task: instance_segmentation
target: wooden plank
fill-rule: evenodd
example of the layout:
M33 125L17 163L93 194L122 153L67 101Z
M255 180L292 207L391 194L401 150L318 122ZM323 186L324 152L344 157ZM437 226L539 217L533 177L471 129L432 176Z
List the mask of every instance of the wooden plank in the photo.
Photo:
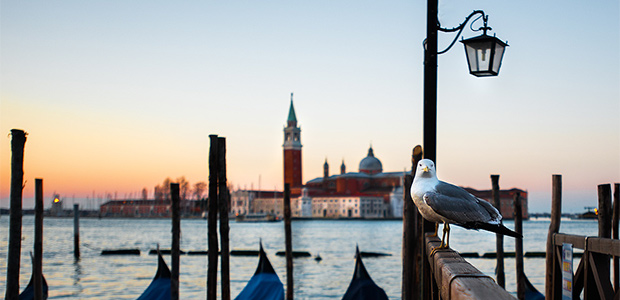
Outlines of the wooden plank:
M620 240L609 239L607 238L590 237L588 240L588 251L596 253L616 256L620 256Z
M481 272L470 264L457 253L451 249L442 249L427 257L431 267L431 272L438 288L438 292L441 299L461 300L482 299L491 299L495 300L510 299L516 299L494 282L493 278ZM425 246L427 253L431 253L434 248L439 246L441 242L438 237L427 237Z
M586 236L573 235L569 234L555 234L554 237L555 242L555 246L560 246L564 243L572 244L574 249L575 248L580 249L585 249L585 244Z

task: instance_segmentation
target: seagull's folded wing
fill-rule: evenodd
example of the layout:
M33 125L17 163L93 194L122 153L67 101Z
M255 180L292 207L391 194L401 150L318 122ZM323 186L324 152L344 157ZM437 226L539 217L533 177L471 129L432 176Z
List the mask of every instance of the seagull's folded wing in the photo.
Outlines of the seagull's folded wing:
M424 200L434 211L452 223L469 228L475 227L479 223L499 223L499 212L489 203L472 195L460 187L449 184L441 181L436 187L435 191L424 193Z

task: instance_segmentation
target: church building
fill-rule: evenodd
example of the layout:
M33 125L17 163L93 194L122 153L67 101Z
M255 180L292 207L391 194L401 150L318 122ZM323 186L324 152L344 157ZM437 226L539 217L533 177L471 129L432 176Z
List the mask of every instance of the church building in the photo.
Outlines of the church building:
M312 179L303 184L302 177L302 153L301 132L297 119L293 103L293 96L291 92L291 101L284 131L283 154L283 182L289 184L291 189L291 208L293 217L303 218L402 218L403 202L403 183L404 171L394 172L384 172L380 159L375 156L374 149L370 146L366 155L359 163L357 171L347 172L345 162L341 163L339 173L330 175L330 168L327 158L323 165L323 176ZM279 217L283 217L283 193L276 191L258 191L238 190L231 193L231 213L238 215L260 213L274 214ZM512 195L517 191L522 193L524 218L527 219L527 192L517 189L499 191L502 205L500 209L506 219L512 218ZM483 191L467 188L469 192L488 201L490 194L489 190Z

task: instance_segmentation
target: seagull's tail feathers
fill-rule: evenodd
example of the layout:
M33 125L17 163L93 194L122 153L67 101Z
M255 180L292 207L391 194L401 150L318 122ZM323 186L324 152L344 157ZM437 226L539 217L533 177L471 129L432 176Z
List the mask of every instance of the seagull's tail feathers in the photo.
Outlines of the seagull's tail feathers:
M481 229L501 234L521 239L522 235L514 231L513 231L501 224L500 224L478 223L476 227L480 229Z

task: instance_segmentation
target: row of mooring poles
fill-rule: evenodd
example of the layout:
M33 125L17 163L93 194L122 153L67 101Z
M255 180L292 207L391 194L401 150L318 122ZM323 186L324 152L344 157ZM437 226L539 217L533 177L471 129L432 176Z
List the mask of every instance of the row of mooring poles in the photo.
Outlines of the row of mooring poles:
M219 211L220 227L221 259L221 290L222 300L230 300L229 242L228 206L229 200L229 192L227 187L226 170L226 141L224 137L219 137L216 135L210 135L209 168L208 225L208 258L207 281L207 300L215 300L217 297L217 279L218 257L219 248L218 245L217 226L218 214Z

